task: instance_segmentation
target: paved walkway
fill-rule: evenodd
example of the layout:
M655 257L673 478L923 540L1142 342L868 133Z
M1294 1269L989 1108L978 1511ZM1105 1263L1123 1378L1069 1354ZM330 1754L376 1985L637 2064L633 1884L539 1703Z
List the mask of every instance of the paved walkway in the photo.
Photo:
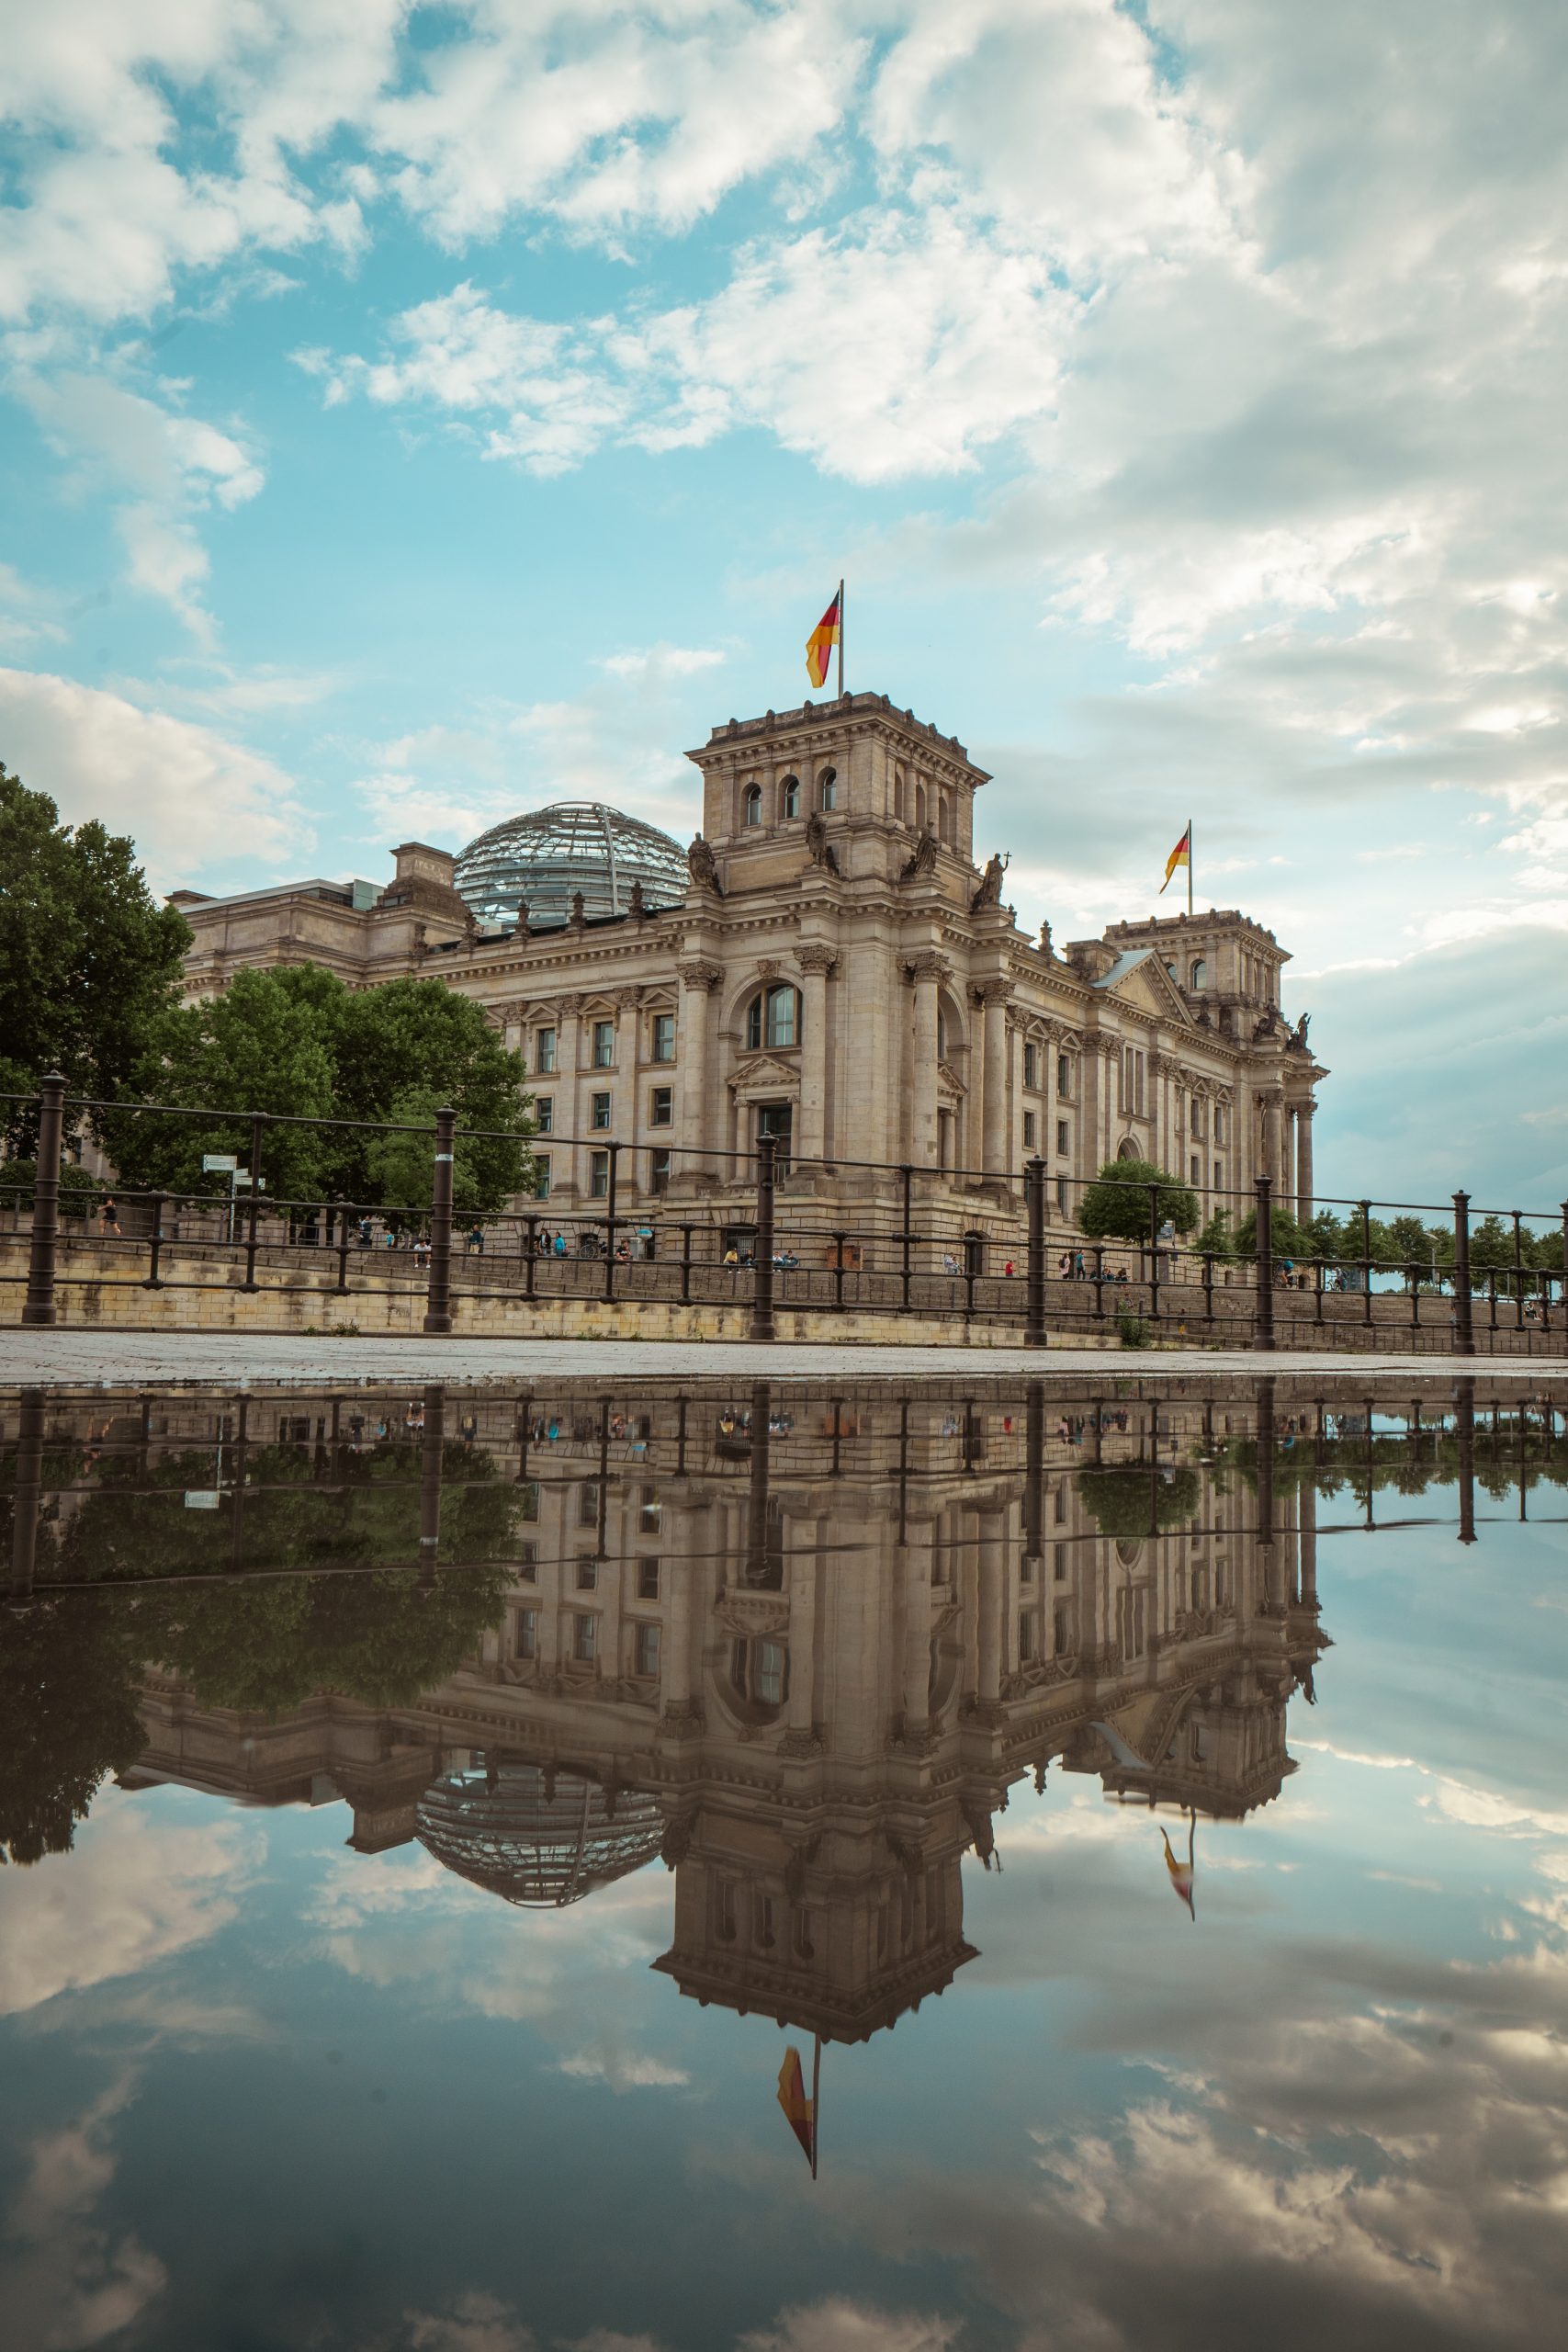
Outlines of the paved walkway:
M1046 1351L947 1347L595 1340L431 1339L413 1337L330 1338L242 1333L99 1333L66 1330L0 1330L0 1386L168 1385L421 1384L438 1379L513 1385L576 1378L640 1382L715 1378L738 1383L765 1376L794 1382L936 1379L976 1382L1025 1375L1082 1378L1100 1386L1114 1377L1179 1383L1272 1372L1280 1378L1324 1381L1357 1392L1370 1380L1448 1381L1469 1374L1488 1382L1557 1385L1568 1380L1568 1360L1282 1351L1270 1358L1247 1351L1116 1351L1055 1347Z

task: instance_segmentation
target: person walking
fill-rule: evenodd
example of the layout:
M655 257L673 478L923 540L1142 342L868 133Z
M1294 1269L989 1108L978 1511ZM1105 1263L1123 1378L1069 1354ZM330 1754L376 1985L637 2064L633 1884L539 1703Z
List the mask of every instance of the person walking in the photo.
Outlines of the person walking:
M117 1237L121 1237L121 1228L118 1221L117 1204L112 1194L106 1194L101 1204L100 1213L100 1234L107 1237L111 1234Z

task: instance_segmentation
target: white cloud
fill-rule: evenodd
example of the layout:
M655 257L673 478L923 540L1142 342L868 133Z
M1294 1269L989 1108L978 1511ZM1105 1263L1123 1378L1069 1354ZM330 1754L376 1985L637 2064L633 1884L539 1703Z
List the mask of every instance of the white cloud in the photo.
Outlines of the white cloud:
M200 599L210 566L197 529L197 516L213 505L231 511L257 495L265 478L254 457L236 437L201 420L159 405L107 377L64 372L48 378L21 375L13 386L85 490L132 493L113 510L128 557L127 576L133 586L167 603L202 643L210 642L214 628Z
M20 2352L81 2352L132 2326L161 2296L168 2281L164 2265L131 2233L114 2239L95 2220L95 2209L112 2182L117 2164L108 2138L110 2125L133 2094L134 2079L127 2075L104 2093L73 2122L35 2139L28 2151L28 2168L0 2242L0 2297L7 2313L7 2340Z
M131 833L154 888L167 889L255 865L304 864L312 832L294 784L273 763L206 727L45 673L0 668L0 742L6 763L33 788L50 793L68 824L99 818L111 831Z
M212 1937L235 1916L235 1895L255 1865L260 1850L259 1836L229 1823L203 1826L153 1819L132 1800L109 1787L101 1791L70 1855L47 1857L27 1873L7 1871L0 1879L0 2015L32 2009L63 1994L139 1973L161 1960Z
M961 2333L959 2323L931 2316L889 2313L846 2298L829 2298L811 2305L787 2308L771 2325L745 2333L738 2341L736 2352L951 2352Z

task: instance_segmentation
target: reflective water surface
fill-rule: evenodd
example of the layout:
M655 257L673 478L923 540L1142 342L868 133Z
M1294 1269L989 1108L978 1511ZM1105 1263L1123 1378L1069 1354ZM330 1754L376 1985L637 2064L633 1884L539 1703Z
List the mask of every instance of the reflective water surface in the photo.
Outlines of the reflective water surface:
M321 2347L350 2352L1059 2352L1210 2346L1523 2347L1562 2336L1568 2206L1568 1392L1517 1383L1319 1394L1286 1378L1177 1393L1107 1371L1100 1395L988 1379L969 1389L409 1390L0 1397L8 1600L0 1617L1 2307L18 2346Z

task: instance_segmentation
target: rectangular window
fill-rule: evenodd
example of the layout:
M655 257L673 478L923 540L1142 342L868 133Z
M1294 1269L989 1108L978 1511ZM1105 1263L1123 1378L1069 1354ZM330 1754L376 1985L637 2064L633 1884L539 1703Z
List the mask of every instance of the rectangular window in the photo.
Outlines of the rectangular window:
M1224 1107L1216 1103L1213 1114L1213 1140L1217 1147L1223 1145L1225 1140L1225 1116Z
M536 1046L535 1064L536 1073L543 1075L553 1074L557 1069L557 1030L553 1027L542 1028L536 1033Z
M575 1615L573 1621L573 1657L579 1663L592 1663L596 1657L597 1633L597 1618L592 1614L583 1613Z
M536 1132L542 1136L548 1136L553 1130L553 1098L548 1096L536 1098L534 1108Z
M536 1479L521 1482L517 1489L518 1497L519 1517L525 1523L536 1523L539 1518L540 1485Z
M1027 1664L1035 1658L1036 1622L1032 1612L1026 1612L1021 1615L1019 1622L1019 1657L1021 1664Z
M1036 1115L1032 1113L1024 1113L1022 1121L1024 1148L1031 1150L1034 1149L1036 1145Z
M550 1198L551 1172L549 1155L544 1154L535 1156L535 1196L541 1201Z
M607 1131L612 1125L612 1094L607 1091L595 1091L591 1098L591 1125L595 1130Z
M1060 1177L1056 1181L1056 1203L1059 1214L1065 1216L1067 1213L1067 1180Z
M649 1153L649 1190L657 1195L667 1192L671 1181L672 1155L669 1149Z
M1038 1086L1038 1048L1034 1044L1026 1042L1023 1052L1023 1082L1026 1087L1032 1090Z
M515 1613L514 1625L513 1654L518 1660L533 1661L537 1656L537 1611L535 1608L521 1609Z
M1061 1100L1071 1100L1071 1057L1065 1054L1057 1057L1056 1092Z
M650 1125L657 1127L666 1127L673 1125L672 1087L660 1086L652 1089L650 1100Z
M520 1581L532 1584L537 1581L537 1542L532 1539L521 1541L519 1547L518 1577Z
M1201 1186L1201 1162L1200 1155L1193 1153L1190 1158L1190 1181L1193 1186Z
M588 1480L581 1483L579 1491L579 1524L587 1527L596 1527L598 1522L599 1487L597 1481Z
M651 1030L651 1058L657 1064L671 1063L675 1057L675 1016L671 1013L658 1013L653 1016Z
M592 1591L597 1589L597 1562L592 1558L587 1555L579 1558L576 1567L576 1589L580 1591Z
M1054 1611L1054 1651L1058 1656L1067 1653L1072 1647L1072 1626L1070 1611L1064 1605L1058 1605Z
M600 1020L592 1023L592 1066L596 1068L609 1068L615 1064L615 1024L613 1021Z
M656 1600L660 1598L660 1562L657 1559L644 1557L637 1561L637 1599L644 1600Z
M610 1156L606 1151L595 1151L591 1154L590 1175L590 1196L595 1199L608 1199Z
M1068 1122L1059 1120L1056 1124L1056 1145L1058 1155L1066 1156L1070 1153L1070 1131Z
M1059 1542L1054 1544L1054 1578L1058 1583L1066 1582L1067 1576L1067 1544L1064 1542Z
M640 1490L638 1532L643 1535L661 1532L661 1504L656 1488L645 1487Z
M647 1623L637 1625L635 1640L635 1673L641 1678L657 1678L660 1668L660 1627L657 1623Z
M1214 1166L1213 1176L1213 1190L1218 1191L1223 1191L1224 1182L1224 1172L1223 1164L1216 1162Z

